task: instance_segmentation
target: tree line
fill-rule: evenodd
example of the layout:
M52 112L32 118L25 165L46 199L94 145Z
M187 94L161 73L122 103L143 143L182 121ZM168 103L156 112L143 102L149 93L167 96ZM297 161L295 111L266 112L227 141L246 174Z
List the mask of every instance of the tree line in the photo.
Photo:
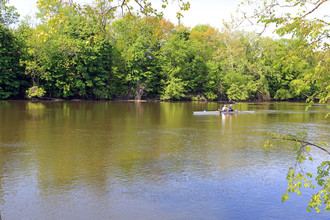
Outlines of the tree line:
M160 16L143 16L129 11L119 15L110 10L111 6L104 1L91 5L82 5L55 0L39 0L38 5L38 15L39 23L34 28L28 18L19 22L13 29L7 28L13 23L17 22L18 17L15 9L2 4L0 18L0 99L43 97L71 99L135 99L180 100L302 100L318 91L324 84L317 82L310 84L305 83L306 76L312 72L318 71L320 60L330 59L330 52L326 50L307 49L306 41L299 39L273 39L250 32L235 31L228 28L220 31L209 25L198 25L192 28L174 24Z

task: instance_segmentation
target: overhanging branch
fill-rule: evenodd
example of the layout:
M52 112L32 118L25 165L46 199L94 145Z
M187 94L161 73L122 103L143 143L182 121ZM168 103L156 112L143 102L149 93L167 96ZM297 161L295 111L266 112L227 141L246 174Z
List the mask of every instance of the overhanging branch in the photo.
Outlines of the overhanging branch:
M281 137L282 140L293 141L297 142L303 145L303 146L307 146L307 145L315 147L325 152L329 155L330 155L330 152L326 149L316 144L311 143L306 141L301 140L296 137L292 135L289 135L289 138L283 137Z

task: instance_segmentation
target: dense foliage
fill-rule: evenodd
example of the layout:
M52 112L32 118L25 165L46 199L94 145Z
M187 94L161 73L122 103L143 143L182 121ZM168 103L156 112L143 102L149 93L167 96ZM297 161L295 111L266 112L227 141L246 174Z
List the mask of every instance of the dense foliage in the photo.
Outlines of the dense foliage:
M236 100L300 100L317 92L324 84L315 82L312 86L304 85L303 80L312 72L322 72L327 66L320 64L324 57L329 57L329 52L321 50L314 53L300 52L306 42L298 39L282 39L276 40L251 33L226 30L220 31L208 25L199 25L193 28L177 26L166 20L156 13L152 16L133 15L130 10L123 11L121 16L115 16L117 7L109 4L113 1L101 1L97 4L86 6L54 0L42 0L38 2L40 24L32 28L28 20L22 22L12 31L3 26L15 18L13 12L1 27L0 98L28 97L41 96L59 98L111 99L111 98L178 100L182 99L207 100L231 99ZM147 12L155 12L147 5L140 6ZM28 84L29 88L22 86ZM187 9L190 5L184 5Z
M0 99L6 99L12 97L16 97L24 95L22 92L22 88L24 91L24 86L27 85L27 79L24 73L24 67L20 63L20 58L23 52L21 49L21 42L15 36L12 32L5 28L0 24Z

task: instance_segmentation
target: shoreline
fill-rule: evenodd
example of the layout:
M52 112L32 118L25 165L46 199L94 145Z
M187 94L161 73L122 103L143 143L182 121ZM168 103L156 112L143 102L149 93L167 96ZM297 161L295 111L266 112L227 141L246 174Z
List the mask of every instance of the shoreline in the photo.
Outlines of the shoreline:
M39 99L34 98L30 99L0 99L0 101L19 101L40 102L86 102L90 101L101 102L107 101L118 102L141 103L152 102L201 102L199 103L216 102L222 104L229 104L244 103L248 102L261 103L267 103L272 102L270 103L279 102L283 102L300 103L304 103L308 104L309 103L304 100L247 100L239 101L241 100L236 101L216 100L171 100L149 99L144 100L126 99L69 99L51 98ZM329 104L330 100L328 100L328 101L324 103L319 103L317 100L314 104Z

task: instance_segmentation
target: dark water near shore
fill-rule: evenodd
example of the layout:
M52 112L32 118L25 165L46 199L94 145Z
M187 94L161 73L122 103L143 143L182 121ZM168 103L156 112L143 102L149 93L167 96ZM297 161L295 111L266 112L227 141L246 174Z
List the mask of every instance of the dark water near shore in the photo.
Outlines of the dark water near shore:
M330 214L307 213L306 208L311 193L304 189L302 197L292 194L289 201L282 203L281 197L286 188L286 174L289 167L295 165L294 156L290 147L279 147L272 151L266 150L261 146L267 138L266 131L294 134L299 131L306 131L310 141L325 141L330 143L330 119L323 119L329 110L326 105L315 105L305 112L306 103L239 103L234 106L237 110L255 111L255 114L246 114L193 116L193 111L219 109L220 105L215 103L181 102L176 103L148 102L144 103L87 101L83 102L48 102L0 101L0 211L3 220L16 219L330 219ZM316 167L319 161L329 159L319 151L314 152L315 163L306 165L306 169Z

